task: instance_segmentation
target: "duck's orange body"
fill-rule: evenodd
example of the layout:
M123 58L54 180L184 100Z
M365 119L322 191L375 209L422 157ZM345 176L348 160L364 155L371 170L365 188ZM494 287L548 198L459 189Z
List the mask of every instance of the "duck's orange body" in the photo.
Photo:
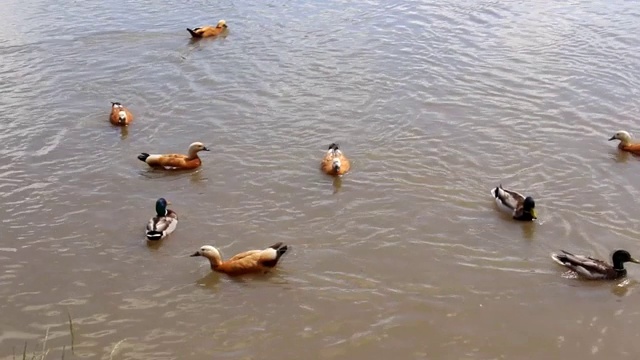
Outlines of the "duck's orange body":
M110 116L110 121L113 125L120 126L127 126L132 122L134 118L130 111L124 106L117 102L112 102L112 106Z
M192 38L201 38L214 37L219 35L224 32L227 28L226 22L224 20L220 20L216 26L206 26L198 27L194 29L187 28L187 31L191 34Z
M279 260L286 252L288 247L281 242L279 242L263 250L252 250L241 253L234 256L228 260L223 261L219 251L213 246L205 246L190 256L202 256L207 258L210 262L212 271L226 274L230 276L237 276L255 273L264 273L268 272L276 266Z
M150 166L156 168L162 168L168 170L188 170L195 169L201 166L202 162L198 155L198 151L210 151L202 143L197 142L190 144L188 155L178 154L155 154L141 153L138 157L138 159L146 163Z
M322 160L321 165L322 171L329 175L334 176L340 176L346 174L350 169L350 162L347 158L342 152L339 148L338 144L332 143L329 148Z
M621 142L618 146L618 148L624 151L630 152L632 153L639 154L640 156L640 143L636 143L624 144Z

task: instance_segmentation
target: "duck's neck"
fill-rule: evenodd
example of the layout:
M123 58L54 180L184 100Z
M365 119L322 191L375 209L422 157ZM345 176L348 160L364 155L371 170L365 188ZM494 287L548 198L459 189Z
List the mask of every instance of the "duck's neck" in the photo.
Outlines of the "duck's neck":
M624 267L624 263L619 261L614 260L613 262L613 266L614 270L618 271L618 272L622 271L626 271L626 269Z
M212 256L207 256L208 260L210 261L211 269L214 270L221 265L223 261L222 260L220 257L214 255Z
M200 158L198 157L198 153L196 152L190 152L188 155L187 161L188 160L192 160Z

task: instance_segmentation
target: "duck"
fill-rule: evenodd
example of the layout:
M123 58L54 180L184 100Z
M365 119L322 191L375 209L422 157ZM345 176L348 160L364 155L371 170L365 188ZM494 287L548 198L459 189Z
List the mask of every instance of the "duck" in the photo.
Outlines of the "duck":
M321 163L321 167L322 171L329 175L334 176L341 176L347 173L350 169L350 162L347 158L339 148L339 144L333 142L329 147L323 158Z
M156 207L156 215L150 219L146 227L146 238L150 241L157 241L163 239L173 232L176 229L178 221L178 216L176 212L166 207L171 203L163 198L159 198L156 202L155 209Z
M626 131L620 130L609 139L609 141L618 140L620 141L618 145L618 149L640 155L640 143L634 143L630 134Z
M535 207L535 200L530 196L526 197L516 191L504 189L501 184L491 190L491 194L494 198L499 209L512 215L513 219L521 221L532 221L538 218Z
M616 250L612 255L612 265L598 259L588 256L576 255L562 249L562 254L552 253L551 258L557 263L570 269L582 277L589 280L614 280L627 276L627 271L624 267L624 262L631 262L640 264L640 260L633 258L627 250Z
M227 25L225 20L220 20L215 27L209 25L195 28L193 29L187 28L187 31L191 34L192 38L202 38L218 36L227 29Z
M112 106L110 116L110 121L113 125L120 126L128 126L132 122L134 118L130 111L119 102L111 102Z
M237 254L228 260L224 261L218 249L210 245L204 245L190 257L194 257L201 256L207 258L210 263L212 271L226 274L230 276L236 276L254 273L266 273L275 268L279 260L288 250L288 245L283 245L282 241L262 250L251 250Z
M198 155L198 152L203 151L210 151L205 145L200 142L194 142L189 146L187 155L179 154L157 154L141 153L137 158L154 168L162 168L168 170L188 170L197 168L201 166L201 160Z

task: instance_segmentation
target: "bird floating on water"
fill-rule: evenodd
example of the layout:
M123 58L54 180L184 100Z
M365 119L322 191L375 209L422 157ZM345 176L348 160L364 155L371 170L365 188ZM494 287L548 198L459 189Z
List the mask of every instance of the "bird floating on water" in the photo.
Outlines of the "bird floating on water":
M113 125L120 126L127 126L132 122L134 118L130 111L119 102L111 102L112 106L110 116L110 121Z
M266 273L276 267L280 258L285 254L288 249L287 245L283 245L282 241L275 244L263 250L252 250L241 253L234 256L228 260L224 261L218 249L212 246L208 245L203 246L191 256L193 257L202 256L208 259L210 263L212 271L217 272L224 273L231 276L243 275L253 273Z
M199 38L204 38L217 36L224 32L228 28L225 20L220 20L215 27L210 25L199 27L193 29L187 28L187 31L191 34L192 38L198 39Z
M175 230L178 222L178 216L176 212L166 207L171 203L160 197L156 202L155 209L156 207L156 215L150 219L146 227L146 236L149 241L157 241L163 239Z
M522 221L531 221L538 218L535 207L535 202L533 198L529 196L526 197L516 191L504 189L501 184L497 187L492 189L491 193L494 198L499 209L510 214L514 219Z
M350 162L340 149L338 143L332 143L329 147L323 158L321 163L321 167L322 171L329 175L336 176L341 176L347 173L350 169Z
M562 250L562 254L551 253L551 258L557 263L570 269L585 279L594 280L612 280L625 277L628 271L624 268L624 262L631 262L640 264L640 260L633 258L627 250L617 250L612 255L612 265L598 259L592 257L580 255L576 255L566 251Z
M200 142L194 142L189 146L187 155L179 154L157 154L141 153L138 157L138 159L155 168L159 168L169 170L188 170L197 168L201 166L201 160L198 155L198 152L203 151L209 151L209 149Z
M620 130L609 139L609 141L615 140L619 140L618 149L629 152L640 155L640 143L633 142L631 135L626 131Z

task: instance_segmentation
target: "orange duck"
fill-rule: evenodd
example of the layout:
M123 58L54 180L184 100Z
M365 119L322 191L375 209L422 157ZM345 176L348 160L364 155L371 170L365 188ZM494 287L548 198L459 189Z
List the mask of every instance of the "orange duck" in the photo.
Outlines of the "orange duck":
M286 252L288 247L281 242L279 242L263 250L252 250L241 253L234 256L227 261L223 261L219 250L212 246L208 245L202 246L198 251L191 255L191 257L202 256L208 259L210 263L212 271L226 274L232 276L236 276L254 273L266 273L275 268L279 260Z
M150 166L156 168L162 168L168 170L188 170L197 168L201 166L201 160L198 155L198 152L203 151L209 151L209 149L199 142L194 142L189 147L187 155L179 154L155 154L141 153L138 157L138 159L146 163Z
M130 111L126 108L119 102L112 102L112 106L110 116L110 121L113 125L122 126L127 126L132 122L134 118Z
M334 176L342 176L350 170L350 162L339 148L339 145L336 143L332 143L329 147L321 163L321 168L326 174Z
M618 147L619 149L640 155L640 143L633 143L631 135L626 131L619 131L613 136L608 141L616 140L620 140Z
M225 20L220 20L215 27L209 25L200 27L193 29L187 28L187 31L191 34L192 38L201 38L212 37L217 36L224 32L227 28Z

